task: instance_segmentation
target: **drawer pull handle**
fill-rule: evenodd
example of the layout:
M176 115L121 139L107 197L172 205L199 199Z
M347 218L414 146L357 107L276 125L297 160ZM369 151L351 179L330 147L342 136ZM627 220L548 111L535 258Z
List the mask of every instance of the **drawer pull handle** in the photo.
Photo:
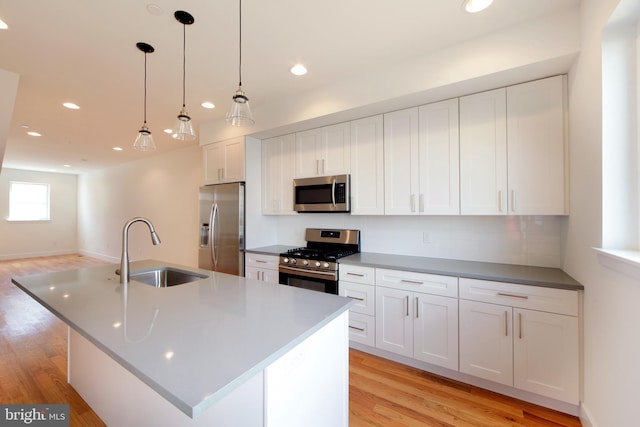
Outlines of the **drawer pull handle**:
M263 260L255 260L256 263L267 263L267 261Z
M360 328L353 326L349 325L349 328L352 329L362 332L366 331L365 330L364 328Z
M346 275L354 276L359 277L363 277L366 275L358 273L347 272Z
M416 281L404 279L401 279L400 282L403 283L407 283L412 284L421 285L425 282L420 281Z
M415 299L415 307L416 313L415 318L418 319L419 317L419 299L417 296Z
M362 298L360 298L352 296L347 295L348 298L360 301L364 301L364 299Z
M406 317L409 317L409 296L405 296L405 303L406 313Z
M518 295L506 293L498 292L497 295L500 296L510 297L524 299L528 299L529 297L525 295Z

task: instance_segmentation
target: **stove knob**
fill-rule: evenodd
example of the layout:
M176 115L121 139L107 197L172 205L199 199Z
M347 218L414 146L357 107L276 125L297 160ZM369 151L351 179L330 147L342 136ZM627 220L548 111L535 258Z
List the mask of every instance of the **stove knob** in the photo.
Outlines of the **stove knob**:
M296 260L295 258L291 258L289 262L291 264L296 264Z
M284 263L288 263L289 262L289 258L285 257L284 256L283 261Z
M309 264L309 261L307 260L303 260L303 265L305 265L305 266Z
M321 262L317 261L316 260L315 265L316 267L320 267L321 266Z
M329 268L329 266L330 266L328 262L324 262L326 263L323 263L323 267L325 268Z

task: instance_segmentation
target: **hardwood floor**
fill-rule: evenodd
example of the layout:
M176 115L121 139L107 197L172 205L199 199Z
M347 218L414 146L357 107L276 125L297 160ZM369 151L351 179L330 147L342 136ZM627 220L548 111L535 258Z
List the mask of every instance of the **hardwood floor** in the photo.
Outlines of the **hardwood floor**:
M581 426L577 418L434 375L351 349L350 356L350 427L373 426L391 427L400 426L431 426L435 427L454 426L485 426L489 427L506 426ZM105 265L103 261L77 255L68 255L0 262L0 403L70 403L70 426L104 426L104 424L66 381L67 369L67 326L11 283L11 277L65 270L97 265Z

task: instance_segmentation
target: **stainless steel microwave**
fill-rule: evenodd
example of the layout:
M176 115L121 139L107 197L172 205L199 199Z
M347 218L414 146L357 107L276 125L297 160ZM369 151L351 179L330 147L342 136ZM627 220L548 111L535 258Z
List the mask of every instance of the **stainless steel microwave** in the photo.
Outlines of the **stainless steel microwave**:
M336 175L320 177L293 179L294 193L294 210L298 212L350 212L350 175Z

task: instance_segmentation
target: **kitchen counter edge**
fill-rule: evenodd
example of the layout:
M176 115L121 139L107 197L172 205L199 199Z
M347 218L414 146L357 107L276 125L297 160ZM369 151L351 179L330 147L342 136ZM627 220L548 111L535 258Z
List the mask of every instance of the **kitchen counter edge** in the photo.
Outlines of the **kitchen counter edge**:
M447 259L363 252L339 259L339 264L363 266L396 270L400 270L465 278L494 281L578 291L585 290L582 285L562 270L558 268L542 267Z

